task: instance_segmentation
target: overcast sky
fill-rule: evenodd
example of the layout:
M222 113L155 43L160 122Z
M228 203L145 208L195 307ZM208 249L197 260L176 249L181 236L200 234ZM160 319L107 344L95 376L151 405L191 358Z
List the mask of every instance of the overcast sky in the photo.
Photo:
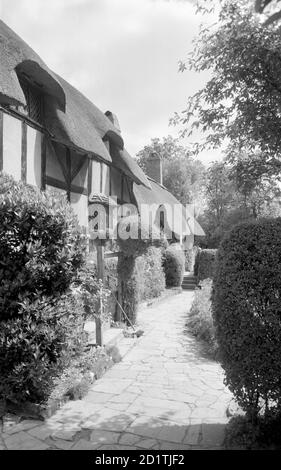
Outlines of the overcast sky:
M177 136L177 129L169 127L168 123L174 112L184 109L187 96L194 93L206 81L206 76L186 72L182 74L178 72L178 61L185 58L192 47L192 41L203 18L195 14L195 8L192 0L0 0L0 18L13 29L39 54L49 67L79 89L103 111L110 110L116 114L119 120L126 147L133 156L154 137L162 137L170 134ZM208 152L201 156L202 160L207 162L216 158L216 154Z

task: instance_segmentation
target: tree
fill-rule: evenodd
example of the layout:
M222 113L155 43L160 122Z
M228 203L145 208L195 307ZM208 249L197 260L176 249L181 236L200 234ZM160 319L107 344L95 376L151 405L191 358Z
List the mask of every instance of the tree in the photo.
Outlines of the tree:
M234 157L243 151L249 154L258 153L262 155L264 174L274 168L275 174L280 173L281 137L281 36L276 23L266 27L260 20L260 15L254 14L252 1L247 2L240 0L236 2L224 0L221 4L218 22L215 27L202 29L187 62L180 64L180 70L184 71L187 67L198 72L209 70L212 76L204 87L188 99L187 106L183 114L175 116L174 122L184 124L183 134L190 134L199 127L204 136L203 142L198 142L194 149L197 153L206 148L216 148L226 144L226 156L234 162ZM267 2L259 2L263 5Z
M237 224L243 221L248 221L263 217L272 216L280 216L281 212L280 199L280 188L276 179L265 176L259 177L254 173L251 172L251 167L256 165L260 158L259 156L250 156L245 155L240 156L239 165L231 166L226 161L222 162L214 162L208 169L205 189L206 193L206 208L198 219L206 234L206 238L200 243L209 248L216 248L227 231ZM256 157L257 161L252 162Z
M137 161L146 174L148 172L147 165L147 161L151 153L155 152L162 158L163 178L163 183L166 188L183 204L195 203L198 210L200 210L204 204L202 187L204 182L205 174L205 169L203 164L197 159L191 157L189 149L179 143L179 140L169 136L162 139L156 138L152 139L150 144L145 146L137 155Z

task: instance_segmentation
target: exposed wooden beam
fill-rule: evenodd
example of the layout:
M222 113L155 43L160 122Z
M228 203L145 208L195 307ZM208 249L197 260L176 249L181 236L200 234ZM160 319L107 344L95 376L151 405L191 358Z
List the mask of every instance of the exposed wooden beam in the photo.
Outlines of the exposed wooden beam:
M67 186L65 182L54 178L49 176L46 176L46 183L47 185L52 186L59 189L65 190L67 193Z
M88 160L87 156L82 156L81 158L80 156L80 161L78 163L77 167L72 170L71 177L71 182L73 181L75 177L79 174L80 170L82 169L84 165L87 161Z
M46 176L46 184L63 190L67 193L68 189L67 183L64 181L59 180L55 178L48 176ZM72 191L71 192L88 196L88 192L87 189L84 188L76 185L71 185L70 189Z
M71 184L71 188L70 186L71 192L72 192L85 195L86 196L88 196L88 190L86 188Z

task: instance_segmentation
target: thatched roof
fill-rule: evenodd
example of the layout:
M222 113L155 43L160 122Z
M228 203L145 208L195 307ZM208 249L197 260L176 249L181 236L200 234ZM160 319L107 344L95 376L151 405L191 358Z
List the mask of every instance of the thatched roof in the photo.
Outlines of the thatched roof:
M65 112L59 109L56 98L50 97L45 102L45 123L48 130L56 140L67 145L71 145L78 148L88 154L92 154L101 157L103 160L111 162L112 160L103 140L107 138L111 139L119 147L123 148L123 141L121 135L108 118L90 101L81 93L58 75L57 77L62 85L66 98L66 103Z
M109 111L104 114L80 92L63 79L51 71L36 53L15 33L4 23L0 19L0 103L8 105L26 105L26 100L17 75L24 74L37 84L47 96L44 109L45 125L54 140L83 152L88 155L96 156L107 162L111 162L128 176L132 178L135 183L144 185L150 189L150 183L135 161L124 148L124 144L121 136L117 118ZM107 139L111 142L112 158L105 143Z
M1 65L0 72L0 96L2 103L26 106L26 100L18 79L17 72L31 74L33 78L44 91L49 94L56 97L60 107L64 107L65 103L65 97L63 89L58 79L41 59L21 38L4 23L0 19L0 61Z
M111 146L111 152L112 160L115 165L135 182L138 184L141 184L150 189L151 189L150 183L147 177L134 159L130 155L125 149L122 150L115 146Z
M166 211L168 226L178 235L205 235L205 234L201 227L191 214L186 209L166 188L148 177L152 189L150 190L143 186L133 185L133 191L139 210L142 204L152 205L153 204L161 205L166 204L172 208L172 212Z
M2 104L21 105L27 105L17 74L26 74L41 87L44 92L48 95L45 101L45 125L54 140L66 145L76 148L81 151L100 158L107 162L113 161L104 140L110 140L115 148L113 160L115 165L137 183L151 187L142 171L128 153L123 149L124 145L119 128L112 121L114 115L109 111L105 114L81 93L62 78L52 72L36 53L17 35L4 23L0 20L0 58L1 62L0 77L0 100Z

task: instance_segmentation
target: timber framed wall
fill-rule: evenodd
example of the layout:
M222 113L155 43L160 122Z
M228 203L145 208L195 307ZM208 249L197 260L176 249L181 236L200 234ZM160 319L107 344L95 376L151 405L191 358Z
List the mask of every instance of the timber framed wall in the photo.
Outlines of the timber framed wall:
M97 158L92 157L81 151L73 149L52 139L46 129L32 120L27 116L12 110L0 107L0 170L12 175L16 180L20 180L44 190L54 189L66 195L78 218L80 225L88 228L89 207L89 196L93 193L100 194L108 197L113 196L117 197L118 204L134 202L131 179L112 163L106 163Z

